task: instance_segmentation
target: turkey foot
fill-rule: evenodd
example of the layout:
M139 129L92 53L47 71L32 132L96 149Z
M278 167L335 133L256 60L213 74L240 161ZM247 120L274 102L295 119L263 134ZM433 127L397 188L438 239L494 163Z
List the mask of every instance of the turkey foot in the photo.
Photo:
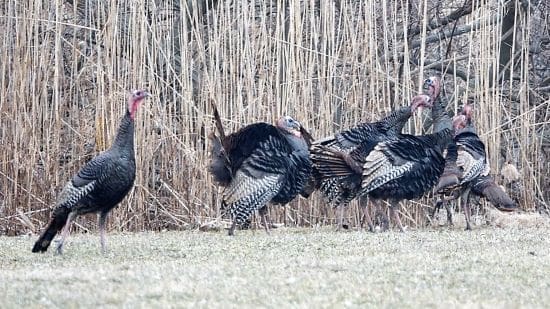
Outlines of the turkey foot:
M343 220L345 208L347 208L347 205L340 205L338 211L338 219L336 231L340 231L342 229L347 230L349 229L349 225L348 224L344 224L344 218Z

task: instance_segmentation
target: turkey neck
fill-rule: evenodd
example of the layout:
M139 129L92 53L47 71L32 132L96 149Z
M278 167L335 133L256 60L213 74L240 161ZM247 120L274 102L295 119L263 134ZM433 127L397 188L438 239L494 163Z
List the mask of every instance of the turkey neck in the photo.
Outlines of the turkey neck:
M302 137L298 137L293 134L284 132L286 133L283 134L286 139L295 153L296 151L297 153L309 155L308 146L306 142Z
M474 126L471 122L469 122L466 127L463 128L456 131L455 136L456 136L462 133L471 133L477 135L477 132Z
M383 118L381 121L383 121L387 127L388 130L394 130L396 134L401 132L405 124L412 115L412 110L410 106L406 106L394 111L393 111Z
M432 109L433 132L438 132L447 129L451 130L452 126L452 122L449 116L446 111L446 107L439 98L434 103Z
M131 119L129 110L127 111L121 122L116 135L115 140L111 148L113 150L118 151L129 156L130 157L134 158L134 121Z
M443 153L444 149L446 149L448 145L452 142L453 138L452 130L448 128L444 128L444 129L430 135L429 136L435 147L440 153Z

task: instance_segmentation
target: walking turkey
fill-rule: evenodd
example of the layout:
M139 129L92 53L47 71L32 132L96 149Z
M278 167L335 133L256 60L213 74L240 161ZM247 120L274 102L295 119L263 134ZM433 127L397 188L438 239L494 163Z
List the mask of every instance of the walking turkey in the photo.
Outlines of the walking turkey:
M210 135L212 142L212 158L209 169L215 181L224 187L222 206L230 211L233 221L229 231L229 235L234 235L235 226L244 224L255 210L259 210L265 229L269 232L266 215L266 205L269 201L274 204L285 204L291 201L303 190L306 183L310 178L312 166L309 156L308 143L304 137L306 133L300 123L288 116L282 117L277 121L275 126L265 123L254 123L226 136L216 107L213 103L216 126L220 136Z
M32 248L32 252L45 252L56 234L62 229L61 238L57 246L57 253L62 254L64 243L69 233L71 222L76 216L89 213L99 213L99 223L101 248L104 253L106 248L105 239L105 226L108 213L125 197L132 187L135 179L134 126L134 121L137 110L141 102L150 95L146 90L136 90L130 95L128 101L128 107L119 127L113 144L109 149L95 157L81 168L78 172L63 188L52 214L50 223Z
M437 77L432 77L426 81L429 87L429 96L425 95L418 95L413 98L410 106L403 107L391 113L379 121L371 123L363 123L353 128L336 134L332 136L315 142L312 149L312 154L320 151L326 146L335 150L348 153L352 151L362 143L387 141L392 140L399 139L404 126L408 120L416 111L420 107L431 107L434 100L438 98L440 89L440 81ZM340 208L338 223L338 228L342 227L343 211L345 208L357 195L358 185L352 191L348 186L341 186L341 180L346 177L337 176L331 177L319 174L316 168L317 165L321 165L324 163L316 161L317 156L311 155L314 166L314 170L313 174L316 179L317 188L321 191L326 201L336 207ZM369 212L368 205L365 201L361 200L363 211L370 231L374 231L374 227Z
M501 210L512 210L517 207L502 189L495 183L493 178L489 175L490 167L487 161L485 146L477 134L472 121L472 105L466 104L460 114L456 116L457 122L462 124L456 128L455 135L447 153L445 170L434 191L441 196L436 203L431 215L433 219L436 211L445 206L447 213L447 220L452 226L452 213L448 202L460 197L466 221L466 230L471 230L471 213L469 197L472 194L485 197Z

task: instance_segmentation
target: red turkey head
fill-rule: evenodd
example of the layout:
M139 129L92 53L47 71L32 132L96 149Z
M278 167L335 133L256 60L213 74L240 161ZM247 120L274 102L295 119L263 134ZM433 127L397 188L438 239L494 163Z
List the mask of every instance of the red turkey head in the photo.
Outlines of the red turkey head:
M427 95L422 94L414 97L413 98L411 104L411 110L413 114L420 107L425 107L429 108L432 107L432 102L431 97Z
M472 117L473 112L473 108L472 104L467 103L463 106L462 113L460 114L464 115L469 119L473 118Z
M284 116L279 119L276 124L278 128L298 137L301 137L301 129L302 127L300 123L289 116Z
M425 82L424 82L428 89L428 93L431 98L432 102L435 102L436 100L439 96L441 88L441 83L439 78L435 76L432 76L425 80Z
M130 95L128 101L128 110L130 114L131 119L133 120L135 116L135 114L138 108L140 103L147 97L152 95L150 93L144 90L134 90Z
M455 132L459 130L464 129L467 125L467 120L468 122L467 116L463 115L464 114L460 114L453 117L453 119L452 124L455 131Z

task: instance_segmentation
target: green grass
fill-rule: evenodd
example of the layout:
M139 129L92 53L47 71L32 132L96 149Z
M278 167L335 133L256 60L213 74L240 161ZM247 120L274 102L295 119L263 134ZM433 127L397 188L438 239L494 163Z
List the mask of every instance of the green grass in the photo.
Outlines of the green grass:
M181 306L218 307L258 306L265 307L421 307L465 306L488 307L550 307L550 240L547 228L494 228L478 227L472 232L443 228L428 230L371 234L363 231L337 232L330 228L314 229L276 229L268 236L262 231L237 231L236 237L227 237L225 233L181 232L108 234L109 253L100 255L98 235L71 235L63 256L55 256L52 249L45 254L32 254L30 250L35 237L0 237L0 302L2 308L29 307L90 307L97 306L154 307Z

